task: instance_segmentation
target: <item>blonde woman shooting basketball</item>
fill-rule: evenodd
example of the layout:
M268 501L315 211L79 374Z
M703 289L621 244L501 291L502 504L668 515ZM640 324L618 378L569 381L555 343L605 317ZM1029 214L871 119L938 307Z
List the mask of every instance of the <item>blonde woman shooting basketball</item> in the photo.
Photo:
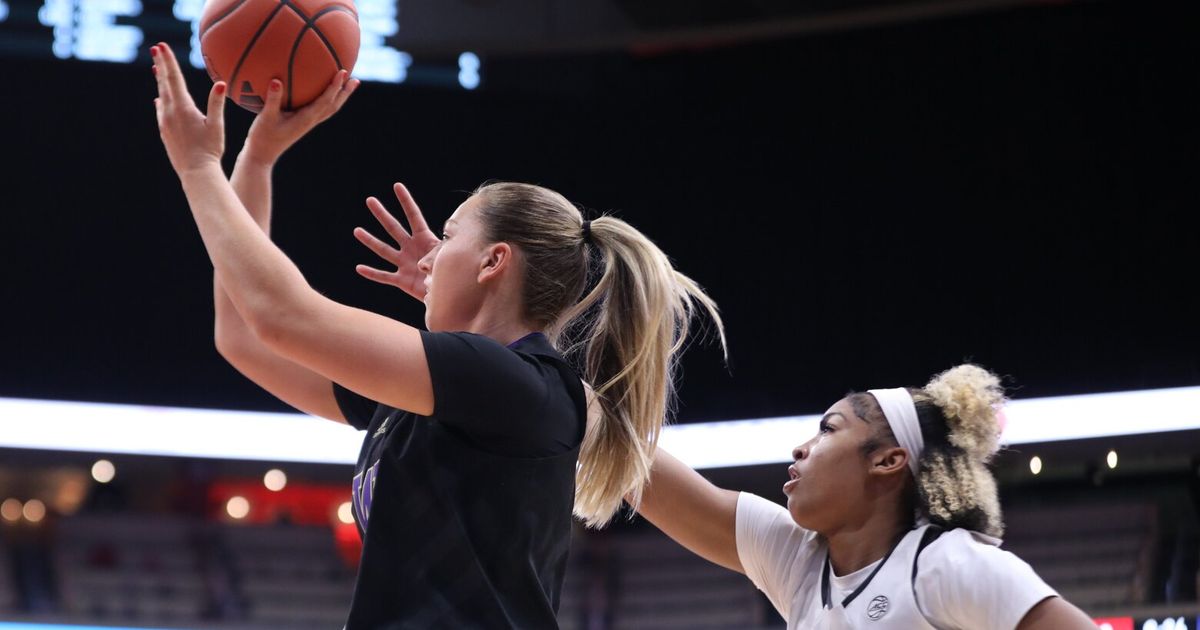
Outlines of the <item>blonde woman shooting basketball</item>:
M156 107L161 135L215 269L218 349L235 367L281 399L307 412L367 430L353 482L354 514L365 544L347 626L349 630L388 628L553 628L569 544L572 511L592 526L608 522L627 493L637 494L648 476L656 439L670 404L671 369L696 306L716 317L715 306L656 246L628 224L608 216L585 222L577 208L556 192L520 183L482 186L454 211L437 239L403 186L395 186L412 232L400 228L395 273L363 273L398 286L424 302L426 331L327 299L315 291L266 234L270 164L293 141L341 105L353 85L340 75L303 124L281 132L278 90L273 91L229 182L222 171L224 85L214 85L205 117L193 104L171 50L162 44L153 50L159 92ZM563 330L579 330L584 380L595 388L590 423L584 384L556 347ZM368 204L379 217L391 215L373 198ZM592 265L598 265L595 285L584 294Z

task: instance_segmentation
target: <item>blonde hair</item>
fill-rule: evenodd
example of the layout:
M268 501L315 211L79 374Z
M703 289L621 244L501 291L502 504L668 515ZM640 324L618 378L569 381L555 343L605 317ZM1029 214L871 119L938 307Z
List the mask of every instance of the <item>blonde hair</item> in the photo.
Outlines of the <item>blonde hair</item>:
M926 438L927 446L920 460L916 485L919 504L932 522L949 527L963 527L998 537L1004 532L995 479L987 466L998 449L1000 429L996 411L1006 401L999 377L981 367L970 364L963 364L936 375L920 390L912 393L919 410L922 403L932 404L940 413L940 418L929 418L930 430L922 433L933 434L934 440Z
M622 220L605 215L589 222L590 239L585 239L582 213L561 194L542 187L515 183L495 183L482 186L474 192L482 199L481 214L489 239L518 245L525 257L523 297L527 319L544 329L556 347L566 339L566 356L582 356L583 379L593 387L601 418L587 427L577 466L574 514L590 527L601 527L608 523L626 499L636 510L649 475L661 430L674 408L674 377L677 358L684 345L695 310L702 309L710 316L724 348L724 330L716 305L693 280L675 270L667 256L643 234ZM591 279L595 285L581 297Z
M925 443L914 485L918 510L933 523L948 528L960 527L998 537L1004 532L995 479L987 467L999 447L999 426L997 411L1006 401L999 377L978 365L963 364L936 375L921 389L908 389L913 398ZM894 443L895 439L874 398L865 394L853 394L851 402L856 404L856 413L878 425L877 435ZM871 401L868 416L858 412L864 401L861 396L867 396ZM873 439L865 446L872 447Z

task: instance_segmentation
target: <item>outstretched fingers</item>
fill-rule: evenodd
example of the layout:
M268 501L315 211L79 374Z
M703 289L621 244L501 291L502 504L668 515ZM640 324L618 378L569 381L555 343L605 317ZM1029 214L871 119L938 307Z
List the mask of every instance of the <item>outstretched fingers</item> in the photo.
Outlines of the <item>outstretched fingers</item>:
M409 225L414 233L430 230L418 206L408 190L402 183L396 182L393 187L394 192L402 207Z
M383 259L396 265L400 265L400 251L384 242L363 228L357 227L354 231L354 235L357 240L378 256Z
M383 205L376 197L368 197L366 201L366 205L375 218L385 230L396 242L402 246L411 239L411 235L403 226Z
M392 286L396 286L395 272L388 272L371 267L363 264L358 264L355 269L359 275L369 280L382 284Z

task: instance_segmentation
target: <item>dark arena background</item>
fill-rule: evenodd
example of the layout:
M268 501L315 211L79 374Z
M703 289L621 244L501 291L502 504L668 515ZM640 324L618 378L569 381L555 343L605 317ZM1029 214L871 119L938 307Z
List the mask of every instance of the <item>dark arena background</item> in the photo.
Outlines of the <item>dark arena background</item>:
M342 111L290 151L276 170L274 237L318 290L335 299L419 325L423 309L397 291L361 280L353 267L374 259L350 234L358 224L379 233L362 201L371 194L391 203L391 183L405 181L435 226L484 180L518 180L553 187L594 215L613 212L643 230L720 304L728 330L728 362L711 339L693 344L681 366L678 413L662 444L720 485L779 500L791 449L815 432L814 417L850 390L924 384L930 375L968 359L1004 375L1012 399L1006 445L994 462L1008 529L1005 543L1064 596L1111 629L1196 629L1200 564L1200 231L1200 123L1194 91L1200 54L1200 4L1159 1L864 0L783 2L560 0L537 2L359 0L364 42L357 74L366 81ZM346 509L359 436L351 429L298 416L227 366L212 346L212 270L157 134L148 47L165 40L186 56L200 0L0 0L2 311L0 347L0 629L80 626L207 629L342 628L361 544ZM562 628L776 628L785 624L748 580L691 555L644 521L627 513L606 530L576 532L559 617ZM229 106L227 164L230 168L252 116ZM201 69L189 68L190 88L201 96L211 84Z

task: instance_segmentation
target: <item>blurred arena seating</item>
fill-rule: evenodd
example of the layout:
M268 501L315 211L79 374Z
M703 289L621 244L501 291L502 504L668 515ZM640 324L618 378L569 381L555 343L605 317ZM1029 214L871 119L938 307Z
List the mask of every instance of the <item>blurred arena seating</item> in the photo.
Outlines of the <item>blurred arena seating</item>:
M247 619L263 627L304 629L311 628L337 628L344 624L353 589L354 573L338 556L330 530L321 526L223 526L219 542L225 546L223 555L230 559L234 580L244 601Z
M184 622L201 618L206 599L203 576L199 569L201 551L194 542L194 531L199 526L181 518L159 517L151 519L128 515L66 517L58 523L57 542L53 555L58 580L60 609L70 618L145 623Z
M757 606L759 599L754 586L743 576L705 561L669 540L662 534L655 532L619 538L615 543L620 570L618 576L614 612L614 628L710 629L747 628L759 625L761 612Z
M1152 503L1106 503L1067 505L1009 510L1006 514L1008 529L1004 546L1031 564L1043 579L1063 596L1085 610L1095 611L1146 604L1158 535L1157 506Z
M14 611L16 602L16 595L11 577L11 570L12 564L7 552L7 545L0 543L0 615L5 615L10 614Z
M0 549L0 613L8 620L214 630L325 629L341 627L353 587L354 570L337 547L332 528L288 523L244 524L165 514L148 515L119 511L61 517L53 525L49 546L52 607L31 611L21 604L22 585L16 584L10 535ZM643 522L618 523L601 533L578 529L559 608L563 630L662 629L741 630L782 627L783 622L745 577L700 560ZM1147 501L1057 503L1024 505L1006 509L1006 547L1028 561L1060 593L1094 615L1133 610L1155 611L1152 585L1160 568L1155 553L1163 544L1159 503Z

